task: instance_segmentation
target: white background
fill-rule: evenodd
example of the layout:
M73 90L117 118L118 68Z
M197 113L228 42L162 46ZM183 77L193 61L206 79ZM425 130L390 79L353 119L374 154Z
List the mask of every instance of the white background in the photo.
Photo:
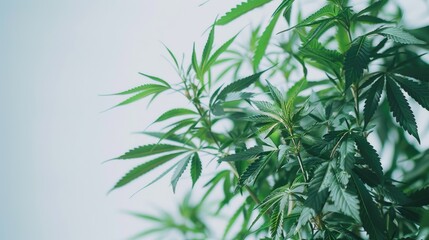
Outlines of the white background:
M43 240L72 239L123 239L144 228L144 224L124 214L122 210L136 210L151 211L153 205L162 206L166 209L174 209L176 200L168 184L168 178L132 198L128 198L140 185L132 185L106 196L106 193L119 177L136 163L100 163L121 154L130 148L149 142L145 138L131 133L145 128L162 110L179 103L179 99L171 98L147 110L144 102L102 113L99 113L115 104L121 99L112 97L100 97L99 94L116 92L143 83L142 78L136 73L140 71L170 79L175 77L174 72L161 55L167 55L159 41L162 41L178 54L190 52L194 40L201 49L205 38L202 33L216 18L239 1L212 0L202 7L197 7L203 1L191 0L128 0L124 1L100 0L16 0L10 1L0 0L0 160L0 239L39 239ZM427 22L427 7L422 0L410 1L401 1L407 9L406 14L417 27ZM222 42L244 27L244 23L231 28L218 28L217 43ZM179 188L179 195L185 191L188 185ZM253 21L259 22L258 14ZM140 183L148 182L149 176Z

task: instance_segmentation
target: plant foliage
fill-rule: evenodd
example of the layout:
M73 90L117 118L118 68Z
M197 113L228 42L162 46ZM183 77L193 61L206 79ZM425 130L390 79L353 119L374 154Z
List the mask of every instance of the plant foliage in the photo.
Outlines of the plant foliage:
M193 189L185 198L179 208L185 224L179 224L168 212L157 215L132 214L157 225L140 233L136 238L152 234L163 234L173 229L185 239L362 239L423 239L428 237L429 201L429 152L418 145L426 139L427 132L419 128L417 118L429 110L429 65L424 55L428 48L429 26L409 29L396 23L401 20L402 8L391 0L363 1L329 0L317 6L315 12L305 11L306 4L320 4L316 1L304 4L294 1L247 0L237 4L213 23L201 53L194 43L190 57L179 62L171 50L166 48L178 75L179 82L174 84L157 77L140 73L151 82L114 94L119 96L130 96L116 106L122 106L150 97L150 101L169 97L165 93L179 93L189 102L186 106L169 109L153 121L164 129L157 132L144 131L144 135L155 138L155 143L134 148L113 160L143 161L127 173L114 185L113 191L131 183L137 184L141 177L156 169L162 169L163 173L150 180L149 185L171 173L171 184L174 192L183 176L189 176ZM237 34L215 49L215 34L223 25L235 24L234 20L265 6L272 6L273 11L260 26L250 29L246 39L245 30L239 35L248 42L236 43ZM226 216L224 230L219 234L210 230L210 219ZM190 194L203 193L198 205L189 204ZM218 129L225 119L232 125L224 132ZM205 169L211 167L214 173L204 180ZM212 207L204 207L209 199L216 199ZM398 9L398 14L392 13L391 9Z

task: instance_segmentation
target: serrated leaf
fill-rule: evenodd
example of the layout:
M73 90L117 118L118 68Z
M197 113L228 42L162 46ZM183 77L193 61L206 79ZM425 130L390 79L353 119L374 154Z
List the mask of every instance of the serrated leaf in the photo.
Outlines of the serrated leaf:
M373 146L367 141L365 137L359 135L355 135L354 137L357 148L364 161L369 167L376 175L378 179L378 182L382 182L383 176L383 171L380 158Z
M269 93L271 97L276 103L279 107L282 107L285 102L285 98L281 91L270 83L270 82L267 81L267 85L269 89Z
M192 185L193 187L201 175L202 170L202 166L200 158L198 154L199 153L195 153L192 158L191 167L191 171Z
M416 121L413 113L404 95L396 83L391 77L387 76L386 83L386 92L389 105L392 113L396 120L404 130L405 130L413 136L420 142L419 136L418 134Z
M248 87L259 79L259 78L266 70L259 72L250 76L243 78L232 83L223 88L219 93L216 99L219 100L225 100L225 99L229 93L236 92L240 91Z
M161 85L155 84L144 84L137 87L132 88L128 90L116 93L111 94L107 94L107 96L114 95L126 95L134 93L141 92L147 90L154 89L152 88L157 88Z
M288 90L286 95L287 99L285 107L286 114L288 117L292 117L292 113L295 101L295 100L301 91L303 89L304 89L307 82L306 78L303 78L297 82L291 87Z
M173 190L173 192L175 192L177 184L184 171L185 171L191 159L192 155L189 155L187 156L178 162L178 164L172 176L171 182Z
M356 175L352 174L352 178L351 178L356 189L356 193L358 197L360 204L360 217L362 221L362 224L365 230L369 235L371 239L381 240L386 239L385 234L385 224L379 210L375 204L373 199L370 194L361 181Z
M336 15L337 13L337 9L333 4L329 4L324 6L317 11L301 21L293 28L298 28L312 25L313 24L320 23L320 21L316 21L323 17L332 17Z
M335 206L343 213L346 215L353 217L355 220L359 221L359 202L356 196L355 196L350 193L344 188L342 187L343 185L336 179L333 181L331 181L331 185L329 186L330 192L330 196L331 196Z
M273 32L275 26L277 22L280 15L280 13L276 13L272 18L270 22L260 37L257 44L253 58L253 65L254 69L258 69L260 63L265 54L267 48Z
M333 181L333 175L330 169L330 164L325 162L320 165L316 170L313 177L310 181L310 184L308 190L308 196L304 203L304 206L313 209L315 214L317 214L321 212L329 196L328 192L328 188L332 179Z
M364 109L364 114L365 126L369 123L376 110L378 107L381 96L384 86L384 77L380 77L370 88L367 92Z
M193 47L191 60L191 64L195 72L198 79L201 80L200 77L200 69L198 63L198 61L195 48L195 44L194 42Z
M116 158L114 159L129 159L140 158L157 154L174 151L183 150L187 150L189 151L190 149L183 147L174 145L166 144L148 144L150 145L146 145L135 148Z
M358 38L354 41L349 49L345 54L344 65L345 77L346 83L345 88L347 89L354 83L361 79L363 75L364 69L368 68L368 65L370 61L370 56L371 48L370 42L364 36Z
M216 25L225 25L239 17L250 11L254 9L262 6L271 1L272 0L248 0L246 1L241 3L235 7L233 8L219 19L216 21Z
M164 113L155 120L154 122L159 122L164 121L171 118L179 116L188 115L196 115L197 113L189 109L183 108L176 108L174 109L168 110L168 111Z
M165 86L170 88L171 87L169 83L166 81L158 77L146 74L145 73L139 72L139 74L148 78L154 81L164 84ZM171 54L172 54L170 51L168 52ZM173 56L175 55L171 55ZM168 48L167 49L168 51Z
M207 40L204 48L203 51L201 62L201 68L205 69L204 68L204 67L209 58L211 51L212 50L214 41L215 26L214 23L211 29Z
M380 31L379 34L387 38L399 43L404 44L424 44L424 42L418 39L412 35L399 28L395 27L389 27L391 28L386 28Z
M316 41L312 41L311 43L307 44L305 48L301 47L300 52L304 58L308 58L318 63L320 63L326 66L331 66L335 68L333 69L339 69L342 64L343 60L343 58L342 54L335 50L326 49L320 42Z
M166 133L160 132L154 132L142 131L144 132L139 132L139 133L154 137L159 139L163 140L163 139L171 141L185 145L189 146L192 148L197 148L195 144L193 143L191 139L187 138L185 135L181 134L172 135L166 136Z
M167 162L184 153L186 152L177 152L179 153L175 153L162 156L142 164L134 168L121 178L115 185L112 189L113 190L122 187L156 168L161 165Z
M429 83L427 82L423 82L416 79L398 74L395 74L391 76L408 94L410 96L419 104L426 109L429 110Z
M276 208L271 215L270 224L270 231L271 237L275 240L279 239L282 237L283 233L283 223L284 213L284 209L280 209L280 207L278 208Z
M261 157L252 162L240 176L239 178L238 185L237 187L241 187L245 185L249 185L253 183L259 174L261 172L267 161L267 160Z
M323 19L325 20L317 21L319 23L313 27L308 33L308 34L303 37L303 42L302 47L304 48L314 40L320 38L323 33L324 33L333 26L334 26L332 19Z
M255 158L259 155L264 152L263 147L261 146L255 146L240 152L223 157L218 160L218 162L227 161L242 161L251 159Z
M156 85L156 87L153 87L138 93L135 95L121 102L115 106L113 107L116 107L126 105L135 102L144 98L151 95L155 95L160 93L164 91L169 89L169 87L164 86L160 85Z

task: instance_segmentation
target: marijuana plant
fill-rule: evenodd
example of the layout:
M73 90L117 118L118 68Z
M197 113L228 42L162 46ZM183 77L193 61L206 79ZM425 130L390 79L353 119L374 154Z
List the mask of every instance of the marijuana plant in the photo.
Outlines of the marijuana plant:
M170 173L173 192L183 174L188 171L194 185L199 179L205 165L217 163L222 166L204 188L192 190L206 193L197 205L186 205L188 200L184 200L182 215L194 224L177 224L166 212L162 216L136 215L159 224L152 229L147 229L141 235L175 229L182 233L184 239L221 238L212 235L201 207L212 194L217 185L222 185L223 200L217 203L219 208L209 216L222 214L222 209L234 199L241 199L236 211L227 213L229 219L223 232L222 239L363 239L422 239L428 237L429 215L429 151L419 146L423 131L418 129L415 112L429 109L429 65L423 56L429 47L429 26L414 29L398 26L402 16L401 8L393 1L362 1L358 4L345 0L327 0L314 12L308 15L299 0L247 0L237 5L216 20L210 30L202 52L194 45L190 58L179 61L170 49L166 48L180 80L177 84L146 74L141 74L151 82L117 94L131 96L117 105L121 106L147 98L163 98L165 92L178 92L188 100L188 105L166 111L154 121L165 126L164 131L142 133L157 139L153 144L136 147L115 159L122 160L142 159L146 161L127 172L112 189L119 188L134 181L154 169L169 163L162 174L147 185ZM234 20L265 5L274 7L269 22L252 29L246 43L238 43L245 31L215 48L215 32L224 25L233 24ZM227 132L217 130L215 126L228 119L232 126Z

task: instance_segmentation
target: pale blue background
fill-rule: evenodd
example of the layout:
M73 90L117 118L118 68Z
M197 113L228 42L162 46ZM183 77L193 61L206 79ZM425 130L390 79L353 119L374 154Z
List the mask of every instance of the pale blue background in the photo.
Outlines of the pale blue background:
M151 210L150 204L156 203L167 209L173 209L176 201L169 188L167 179L133 198L128 198L140 185L134 185L106 196L106 192L122 174L136 163L113 163L101 165L102 161L116 156L129 148L148 141L129 132L141 130L163 110L178 103L176 99L171 99L158 107L147 111L144 103L100 113L117 102L117 98L101 97L97 94L116 92L141 83L141 78L136 74L139 70L173 79L174 72L160 55L165 53L159 41L163 41L177 53L189 53L194 40L201 46L205 38L201 35L218 14L224 12L234 4L226 0L212 0L205 6L197 7L203 1L189 0L128 0L124 1L100 0L85 1L81 0L0 0L0 160L0 239L34 239L38 240L77 239L123 239L144 228L144 224L123 214L121 210ZM427 22L428 7L421 1L400 1L413 12L409 16L416 26ZM226 39L244 26L237 23L236 27L219 29L218 40ZM186 186L179 189L179 195L186 191Z

